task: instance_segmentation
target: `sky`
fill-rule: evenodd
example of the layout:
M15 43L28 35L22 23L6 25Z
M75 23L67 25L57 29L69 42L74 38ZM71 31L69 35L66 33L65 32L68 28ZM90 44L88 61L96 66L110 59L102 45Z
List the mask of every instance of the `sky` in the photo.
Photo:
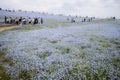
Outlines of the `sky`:
M71 15L83 16L98 17L110 17L114 16L120 18L120 0L0 0L0 7L3 9L10 9L14 10L13 9L17 10L19 9L29 11L35 11L44 12L56 14Z

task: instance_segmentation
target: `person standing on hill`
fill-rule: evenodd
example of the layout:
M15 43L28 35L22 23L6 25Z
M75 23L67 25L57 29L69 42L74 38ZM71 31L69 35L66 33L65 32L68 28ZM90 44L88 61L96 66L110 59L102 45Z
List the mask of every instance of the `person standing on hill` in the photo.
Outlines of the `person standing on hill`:
M84 22L87 20L84 18L83 21Z
M71 23L75 22L75 19L73 17L71 20Z
M32 19L32 24L34 24L34 20L36 19L32 18L31 21Z
M41 18L39 16L38 20L38 24L41 24Z
M34 20L33 24L36 24L36 18L34 18Z
M15 18L15 22L18 26L19 21L18 17Z
M5 25L7 21L6 22L7 18L5 15Z
M10 24L13 24L12 19L12 17L10 17Z
M38 19L36 17L34 20L34 24L38 24Z
M36 18L36 24L38 24L38 18Z
M9 24L9 17L6 18L6 23Z
M30 24L31 24L32 20L30 17L27 19L27 23Z
M41 18L41 24L43 24L43 18Z
M20 17L19 19L19 23L20 25L22 21L22 17Z
M22 25L26 25L26 19L24 17L22 20Z

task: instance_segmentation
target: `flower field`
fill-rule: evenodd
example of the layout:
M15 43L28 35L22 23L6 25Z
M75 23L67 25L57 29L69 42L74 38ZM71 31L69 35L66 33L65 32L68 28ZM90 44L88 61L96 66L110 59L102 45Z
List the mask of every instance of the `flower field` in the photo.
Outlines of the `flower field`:
M15 80L120 80L120 20L106 20L102 22L92 22L80 25L81 24L74 24L70 25L66 24L67 23L61 24L59 22L59 26L53 25L47 25L23 26L19 28L2 32L0 32L0 56L1 60L0 65L0 71L1 71L1 67L5 69L5 75L1 74L1 72L0 73L0 78L4 80L6 76L6 79Z

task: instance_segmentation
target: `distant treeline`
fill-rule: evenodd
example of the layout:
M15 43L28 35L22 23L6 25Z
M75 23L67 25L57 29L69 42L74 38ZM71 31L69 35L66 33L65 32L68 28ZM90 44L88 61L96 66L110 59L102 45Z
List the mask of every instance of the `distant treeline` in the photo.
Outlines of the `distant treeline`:
M65 16L67 15L62 14L58 14L52 13L43 12L31 11L26 11L19 9L20 10L10 9L4 9L0 8L0 12L1 11L14 12L27 12L36 13L45 14L56 15L61 16ZM73 16L69 14L70 15L68 15L66 16L72 17L77 17L75 18L79 17L83 17L81 16ZM88 17L87 15L86 17ZM94 18L95 18L95 17L94 16Z
M11 12L27 12L38 13L43 14L47 14L49 13L41 12L29 11L24 11L20 9L19 10L11 9L4 9L0 8L0 11L4 11ZM53 13L52 15L54 15Z
M41 12L29 11L24 11L20 9L18 10L12 9L14 10L8 9L4 9L0 8L0 12L1 11L14 12L29 12L36 13L45 14L49 14L45 12ZM74 17L79 18L77 17L82 18L82 16L77 16L67 15L70 17ZM111 17L108 18L110 19L116 19L116 17L115 16L111 16ZM66 16L63 14L56 14L59 16ZM56 15L52 13L51 13L50 15ZM86 16L87 19L89 17L87 16ZM91 17L94 18L96 17ZM85 18L85 17L84 17L84 18Z

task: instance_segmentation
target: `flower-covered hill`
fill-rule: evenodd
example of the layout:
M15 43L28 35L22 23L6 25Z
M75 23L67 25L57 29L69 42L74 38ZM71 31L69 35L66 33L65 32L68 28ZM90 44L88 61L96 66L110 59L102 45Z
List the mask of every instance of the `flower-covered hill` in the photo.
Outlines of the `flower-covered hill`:
M92 80L103 80L101 79L110 80L119 80L120 78L120 27L120 23L119 19L114 21L107 21L103 23L95 23L83 25L79 25L73 26L75 25L64 27L62 26L49 28L43 26L41 29L33 30L33 28L29 30L24 30L27 29L23 27L19 29L1 32L0 37L0 51L6 53L5 56L6 59L10 58L10 59L12 63L8 65L2 65L4 66L6 70L6 74L9 75L11 80L64 80L87 80L85 79Z

